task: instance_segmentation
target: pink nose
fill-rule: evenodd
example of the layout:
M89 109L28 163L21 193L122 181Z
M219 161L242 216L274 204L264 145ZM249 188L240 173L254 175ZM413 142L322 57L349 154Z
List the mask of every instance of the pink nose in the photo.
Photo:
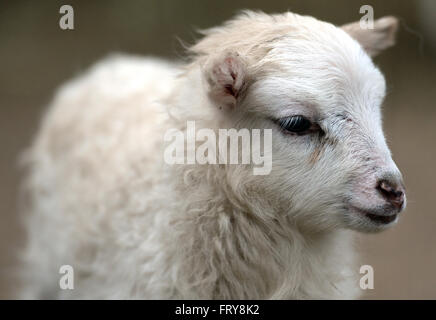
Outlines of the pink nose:
M399 210L401 210L404 203L405 193L404 187L400 183L396 183L392 181L388 180L384 179L386 180L381 180L378 182L377 189L387 202L388 202L392 205Z

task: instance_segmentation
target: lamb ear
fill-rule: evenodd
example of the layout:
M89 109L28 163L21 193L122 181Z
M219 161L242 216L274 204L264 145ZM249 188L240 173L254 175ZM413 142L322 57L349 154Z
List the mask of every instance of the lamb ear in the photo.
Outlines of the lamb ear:
M395 44L395 38L399 23L398 24L398 19L392 16L386 16L374 21L373 28L362 28L360 25L360 21L343 25L341 28L345 31L352 37L359 42L366 52L371 56L375 56L379 53Z
M205 76L209 86L209 96L218 108L227 108L231 109L235 107L240 96L245 86L247 79L247 67L243 58L237 52L225 52L210 58L205 68Z

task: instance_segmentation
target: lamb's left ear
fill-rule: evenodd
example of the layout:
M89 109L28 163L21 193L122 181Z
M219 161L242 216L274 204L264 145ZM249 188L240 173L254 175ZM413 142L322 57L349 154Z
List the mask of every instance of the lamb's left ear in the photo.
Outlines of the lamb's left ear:
M246 63L242 57L236 52L223 52L209 59L204 69L205 75L209 88L208 94L212 101L216 104L218 108L226 108L231 109L235 107L239 98L246 85L247 79L247 68Z
M347 24L342 26L342 29L361 44L361 45L370 56L376 56L380 52L389 47L395 44L395 36L399 25L397 17L387 16L379 19L375 20L372 29L366 28L362 28L359 21L357 22Z

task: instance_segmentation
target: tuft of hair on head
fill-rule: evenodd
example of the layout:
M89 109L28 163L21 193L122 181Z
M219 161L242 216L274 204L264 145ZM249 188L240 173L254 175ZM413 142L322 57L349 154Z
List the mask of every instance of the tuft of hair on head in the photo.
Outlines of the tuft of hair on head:
M399 24L398 19L392 16L385 16L374 21L373 28L362 28L359 21L343 25L341 28L353 38L358 41L365 51L372 57L376 56L382 51L394 45L395 43L395 39Z

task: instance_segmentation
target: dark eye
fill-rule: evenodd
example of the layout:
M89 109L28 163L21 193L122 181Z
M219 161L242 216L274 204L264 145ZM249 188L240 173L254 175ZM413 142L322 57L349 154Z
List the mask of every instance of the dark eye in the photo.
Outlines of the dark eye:
M304 133L308 131L311 128L312 124L308 119L303 116L299 115L295 115L297 116L293 116L279 119L278 122L281 128L287 131L295 133Z

